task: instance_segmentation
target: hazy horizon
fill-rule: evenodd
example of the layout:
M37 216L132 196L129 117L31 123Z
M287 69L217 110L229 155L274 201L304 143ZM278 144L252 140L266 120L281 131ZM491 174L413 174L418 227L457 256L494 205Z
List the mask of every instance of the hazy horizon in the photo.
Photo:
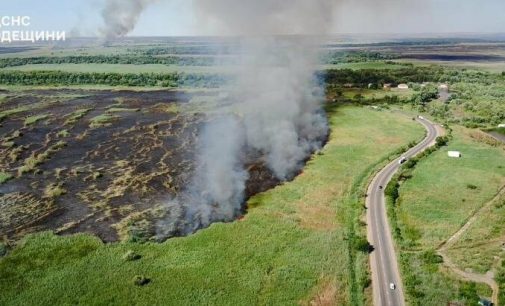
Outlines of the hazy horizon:
M380 1L368 0L355 1L347 0L336 1L335 18L330 30L335 35L450 35L477 34L505 34L505 1L495 0L476 1L470 0L438 0L414 1L384 0ZM51 0L42 2L35 0L24 0L8 1L4 0L0 12L0 16L23 15L31 16L31 30L64 30L77 37L91 37L100 36L100 31L103 27L102 11L105 6L105 0L77 0L73 1ZM198 11L194 9L194 0L158 0L147 6L140 15L134 29L129 33L128 37L173 37L196 36L224 36L221 31L211 26L201 27ZM278 33L282 34L297 34L295 33Z

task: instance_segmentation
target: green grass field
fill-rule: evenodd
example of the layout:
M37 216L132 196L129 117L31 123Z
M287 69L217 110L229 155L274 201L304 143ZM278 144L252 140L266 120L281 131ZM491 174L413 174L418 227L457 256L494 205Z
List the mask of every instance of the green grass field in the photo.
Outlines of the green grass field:
M196 73L229 73L233 72L233 66L187 66L173 65L151 64L139 65L127 64L34 64L32 65L26 65L2 68L0 70L11 71L51 71L76 72L89 73L93 72L100 73L171 73L175 72ZM319 67L322 69L351 69L355 70L366 69L400 69L405 67L402 65L395 65L382 62L361 62L357 63L345 63L334 65L323 65Z
M505 69L505 63L497 61L493 62L481 61L482 62L452 61L448 61L426 60L404 59L400 59L396 62L405 63L411 63L417 66L429 66L433 65L451 68L464 69L480 71L484 71L492 73L502 73Z
M361 95L365 99L369 100L374 99L378 100L383 99L387 96L396 96L402 99L407 99L411 98L414 93L412 89L403 90L395 88L389 90L379 89L373 89L351 88L347 88L343 90L342 94L345 98L350 99L355 99L357 95Z
M346 235L349 211L357 208L346 207L351 187L360 184L375 164L400 147L423 136L424 130L408 118L395 114L356 107L340 107L330 111L331 138L321 155L316 155L296 179L250 199L248 214L242 220L226 224L217 224L188 237L172 239L164 243L149 243L145 244L125 243L104 244L94 237L83 235L60 237L45 233L29 236L5 257L0 259L0 305L109 304L195 305L308 304L319 302L341 305L359 305L366 299L361 288L352 282ZM142 258L130 261L124 259L130 249ZM134 285L145 277L151 282L144 286Z
M435 153L425 161L421 162L413 174L413 178L409 180L401 187L400 218L412 234L412 239L421 246L435 248L452 234L478 209L495 195L499 188L505 184L505 153L501 148L489 146L472 138L473 132L457 126L454 131L454 140L446 147ZM452 159L447 156L448 150L461 151L464 158L458 159ZM470 185L477 186L476 190L469 188Z
M482 284L477 285L463 281L456 275L443 266L441 259L436 256L435 250L461 228L469 218L495 196L498 191L505 183L505 152L500 145L492 146L487 143L486 138L482 132L455 126L453 132L453 138L448 147L443 147L418 163L410 178L400 186L400 196L396 210L397 217L403 239L400 254L404 279L410 287L409 302L413 305L441 305L453 301L476 302L475 295L490 297L490 288ZM479 230L468 233L466 246L456 245L447 253L453 262L461 269L471 267L481 272L490 266L489 258L500 254L487 249L496 250L497 244L488 243L487 247L479 248L476 244L473 251L468 249L468 239L475 241L499 236L505 232L505 227L502 215L493 215L493 219L488 213L489 218L480 222L488 224L483 227L475 223ZM454 159L447 156L449 149L462 152L462 159ZM487 259L487 265L482 268Z
M505 212L503 206L494 209L480 217L478 222L476 222L465 236L455 245L448 251L449 255L459 267L483 274L494 269L498 266L499 262L505 259L503 252L503 246L505 234L504 224L505 220L504 216Z
M73 48L69 47L59 48L55 48L51 46L41 46L37 47L32 50L26 50L21 52L5 53L1 54L3 58L16 57L33 57L48 56L61 57L66 56L87 55L91 56L96 55L117 55L132 54L126 46L104 46L98 41L94 41L95 45L92 44L88 46L84 47ZM136 49L137 47L140 45L136 45Z
M478 273L484 273L495 270L505 258L504 246L505 238L505 196L503 193L492 201L478 214L476 220L453 246L448 251L448 253L456 264L463 269L470 269Z

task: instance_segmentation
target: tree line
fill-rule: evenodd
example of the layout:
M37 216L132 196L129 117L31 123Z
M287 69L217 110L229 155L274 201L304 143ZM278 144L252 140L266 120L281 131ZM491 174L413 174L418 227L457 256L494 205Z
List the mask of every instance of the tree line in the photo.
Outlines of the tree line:
M64 56L51 56L4 58L0 60L0 68L39 64L129 64L136 65L157 64L168 65L191 66L211 66L215 64L216 58L210 55L206 56L179 56L175 55L163 56L158 55L171 54L171 49L163 48L154 48L143 51L139 54L109 55L86 55ZM394 55L375 52L354 52L326 51L321 54L320 61L324 64L331 64L344 63L389 60L396 58ZM188 54L202 55L195 46L195 50L189 48L188 52L196 52ZM232 58L228 58L224 60L232 64L235 60Z
M71 85L90 84L120 86L155 86L174 87L181 86L214 87L220 86L230 80L230 76L222 74L177 73L96 73L74 72L48 71L1 71L0 76L0 84L11 85ZM394 85L401 83L444 82L456 83L463 82L486 85L496 84L497 78L503 79L503 76L480 72L450 70L439 67L407 67L399 69L365 69L361 70L343 69L335 69L317 72L316 77L320 83L329 86L340 86L347 83L355 87L367 88L369 84L380 85L390 83Z
M364 69L360 70L344 69L332 69L318 73L318 78L328 84L349 84L353 87L359 87L366 88L370 84L389 84L396 85L402 83L444 82L452 83L460 83L462 82L485 85L491 85L503 80L504 76L478 71L462 70L450 69L437 66L418 67L412 66L406 66L399 69Z
M164 74L148 73L129 73L125 74L115 73L79 73L55 71L31 71L27 72L17 71L5 71L0 73L0 84L9 85L27 85L31 86L48 85L97 85L120 86L134 86L151 87L155 86L168 87L200 87L213 88L221 86L227 81L228 77L223 75L211 74L197 74L175 73Z
M63 57L51 56L32 57L24 58L6 58L0 59L0 68L19 66L38 64L131 64L135 65L156 64L170 65L191 66L212 66L215 60L211 57L184 57L174 56L160 57L146 56L124 55L96 55L94 56L80 55L78 56L61 56Z
M398 55L391 53L385 53L366 51L344 51L332 50L328 50L322 52L320 56L320 60L322 64L328 64L351 63L365 62L380 61L390 61L398 58Z

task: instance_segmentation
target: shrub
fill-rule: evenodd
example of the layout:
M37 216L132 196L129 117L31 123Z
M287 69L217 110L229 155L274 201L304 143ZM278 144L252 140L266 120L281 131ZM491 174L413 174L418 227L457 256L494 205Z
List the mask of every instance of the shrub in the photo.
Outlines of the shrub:
M413 175L411 171L403 171L399 174L398 179L400 181L405 181L412 178L413 176Z
M471 184L467 184L467 186L465 186L469 189L474 190L478 188L476 185Z
M12 148L16 145L14 141L6 141L2 143L1 146L8 148Z
M436 146L439 147L446 146L449 140L447 136L440 136L436 138Z
M362 237L359 237L354 240L354 248L358 251L365 253L371 253L373 250L373 246L369 243L367 239Z
M145 277L146 276L136 275L133 280L133 283L138 286L144 286L150 283L151 280Z
M361 280L360 278L361 287L363 288L367 288L371 286L372 282L371 278L365 275Z
M60 138L65 138L69 136L70 136L70 134L68 130L65 129L57 133L57 137Z
M45 119L48 118L48 115L44 114L46 115L38 115L27 117L24 122L25 126L31 125L36 123L37 122Z
M134 243L143 243L148 242L149 238L153 237L153 226L152 222L145 219L140 220L130 221L128 225L128 241Z
M427 264L439 264L443 262L443 258L434 251L436 250L428 250L422 254L422 257L423 261Z
M92 128L96 128L100 127L109 126L110 125L112 121L116 120L120 117L107 114L103 114L92 118L90 121L90 127Z
M61 196L67 193L66 189L64 189L62 184L51 184L47 186L46 187L44 191L44 197L49 198L56 198Z
M93 173L92 176L93 180L97 180L97 179L102 177L104 175L100 172L97 171Z
M13 176L12 175L8 173L0 172L0 184L2 184L13 178Z
M7 248L4 244L0 242L0 257L2 257L6 255L7 253Z
M476 285L475 283L465 282L464 284L463 282L459 289L459 297L469 302L471 302L467 304L472 305L477 305L480 299L478 294L477 293Z
M394 203L395 203L399 196L399 190L398 192L399 185L397 181L397 179L393 179L387 186L385 190L385 195L391 198L393 204Z
M127 261L133 261L141 259L141 255L138 254L131 250L128 250L123 257L124 260Z
M418 161L416 158L413 158L409 159L406 163L405 161L404 167L408 169L411 169L415 167Z

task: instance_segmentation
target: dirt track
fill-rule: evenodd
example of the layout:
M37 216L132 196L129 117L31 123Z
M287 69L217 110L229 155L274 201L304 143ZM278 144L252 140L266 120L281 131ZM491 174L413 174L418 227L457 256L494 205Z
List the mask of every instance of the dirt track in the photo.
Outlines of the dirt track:
M462 236L478 218L482 212L488 209L499 199L505 194L505 187L504 185L493 199L480 208L462 227L439 247L437 251L439 255L443 257L444 265L446 265L450 270L464 279L474 282L487 284L493 290L492 299L493 304L498 306L499 287L495 280L492 271L489 271L485 274L481 274L464 271L460 269L455 265L447 254L447 250L459 240Z

